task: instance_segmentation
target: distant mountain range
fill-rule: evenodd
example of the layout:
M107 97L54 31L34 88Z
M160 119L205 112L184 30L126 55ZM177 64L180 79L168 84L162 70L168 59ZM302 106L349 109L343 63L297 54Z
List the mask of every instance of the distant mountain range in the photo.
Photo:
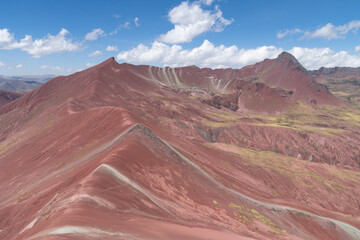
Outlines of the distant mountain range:
M345 67L325 68L323 67L318 70L310 71L310 73L316 80L319 83L326 86L332 93L346 102L360 109L360 67L356 68Z
M0 106L4 105L22 96L24 94L19 93L6 91L2 90L0 90Z
M0 89L3 90L20 93L25 93L30 91L38 87L43 83L48 81L57 76L53 75L34 75L12 76L4 76L0 75Z
M43 83L48 81L57 76L58 75L22 75L10 76L6 76L0 75L0 79L14 80L25 81L34 81Z

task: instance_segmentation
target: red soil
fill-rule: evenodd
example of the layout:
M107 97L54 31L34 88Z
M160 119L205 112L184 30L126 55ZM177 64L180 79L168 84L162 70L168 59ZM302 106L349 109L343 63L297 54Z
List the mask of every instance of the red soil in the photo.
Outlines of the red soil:
M268 60L263 63L238 70L215 70L192 67L170 69L116 63L113 58L87 70L65 77L55 78L28 94L0 108L0 239L293 239L357 239L360 235L360 210L359 205L360 190L357 176L338 177L336 167L325 164L297 160L286 152L285 142L292 143L296 153L304 144L304 157L312 152L306 141L291 130L251 125L245 121L257 121L246 117L245 112L281 112L296 101L307 101L316 97L318 104L342 104L328 92L310 91L317 83L307 86L295 84L288 88L279 82L275 89L263 84L241 81L259 74L266 84L271 78L259 73L267 68L269 73L282 67L276 67L276 60ZM289 170L294 171L294 177L260 162L255 165L239 154L236 145L263 151L280 141L278 154L291 159ZM228 113L235 97L239 106L235 113L245 118L232 127L206 128L200 123L210 118L210 114ZM218 95L221 111L202 102ZM356 136L344 136L351 145L356 141ZM339 140L338 150L344 152L345 146L341 145L344 140ZM296 69L290 68L298 80L302 79ZM242 142L240 135L247 136L248 141ZM259 107L271 100L273 104ZM305 177L297 175L300 168ZM216 144L208 145L207 140Z

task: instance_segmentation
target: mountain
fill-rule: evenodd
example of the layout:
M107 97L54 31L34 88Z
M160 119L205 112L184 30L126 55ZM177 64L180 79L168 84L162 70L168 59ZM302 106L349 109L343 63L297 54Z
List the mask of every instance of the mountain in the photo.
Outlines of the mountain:
M360 235L360 148L360 112L333 95L313 79L309 73L287 52L275 59L271 59L240 69L203 69L193 66L174 68L125 64L119 64L112 58L92 68L67 76L56 77L23 96L0 108L0 238L7 239L359 239Z
M294 56L286 52L284 52L279 55L277 59L271 60L266 60L259 64L257 74L260 79L269 85L273 85L277 87L294 91L294 96L295 100L299 100L307 103L325 105L336 105L338 106L343 105L342 101L335 97L323 86L318 84L308 71L298 62Z
M8 76L4 76L0 75L0 78L3 79L11 80L26 81L34 81L42 83L46 82L56 77L56 75L24 75Z
M0 79L0 89L2 90L16 92L21 93L28 92L40 86L41 84L40 82L34 81L28 81L16 80L12 80L1 78Z
M0 75L0 89L3 90L15 92L20 93L30 92L32 90L38 87L43 83L48 81L53 78L57 76L53 75L35 75L13 76L4 76Z
M318 70L310 71L311 75L316 79L316 81L325 86L335 95L342 99L346 102L360 109L360 68L339 67L331 68L325 68L323 67Z
M22 96L23 95L18 93L6 91L2 90L0 90L0 106L4 105Z

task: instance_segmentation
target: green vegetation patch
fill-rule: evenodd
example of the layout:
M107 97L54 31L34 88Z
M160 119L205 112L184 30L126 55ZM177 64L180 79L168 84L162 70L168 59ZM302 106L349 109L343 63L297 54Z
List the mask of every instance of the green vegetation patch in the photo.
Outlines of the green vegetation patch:
M270 232L276 235L284 236L286 235L286 231L279 228L276 224L266 217L258 212L257 210L249 208L247 205L238 205L234 203L230 203L229 206L232 210L234 215L240 222L244 223L248 222L252 223L256 221L260 222L270 228L272 229L266 232Z

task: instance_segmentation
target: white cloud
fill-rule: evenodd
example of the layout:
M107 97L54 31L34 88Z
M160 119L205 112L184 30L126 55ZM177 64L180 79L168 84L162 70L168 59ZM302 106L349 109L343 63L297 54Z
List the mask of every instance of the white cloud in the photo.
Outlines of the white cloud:
M299 61L299 62L303 64L305 68L313 70L314 69L318 69L321 67L360 67L360 56L352 55L346 51L341 51L337 52L329 48L305 48L295 47L288 51L295 56Z
M85 40L92 41L97 40L99 36L104 36L106 35L104 31L100 28L96 28L98 29L94 29L90 32L86 34L85 39Z
M122 16L118 14L114 14L113 17L116 18L120 18Z
M277 34L277 38L281 39L282 38L286 36L286 35L293 34L301 33L305 32L297 28L296 28L291 30L287 30L279 31Z
M278 32L277 35L278 38L282 38L287 35L290 34L294 34L303 33L302 37L299 39L303 39L307 38L310 39L315 38L319 38L328 39L326 40L345 38L346 35L351 31L355 33L357 32L360 27L360 21L358 20L353 20L355 21L350 21L350 22L343 25L335 26L331 23L327 23L326 25L316 29L316 30L312 32L310 31L306 31L298 29L298 28L290 30L286 30Z
M15 67L18 69L22 68L24 66L21 64L19 64Z
M360 45L358 46L356 46L355 49L356 52L360 52Z
M101 56L102 54L103 53L99 50L97 50L88 55L91 57Z
M139 27L139 19L140 18L136 17L135 16L134 23L136 26L137 27Z
M47 65L43 65L39 67L42 69L48 69L54 71L65 73L70 73L72 72L72 68L66 68L66 69L62 67L58 66L51 66Z
M53 66L43 65L39 67L42 69L49 69L61 72L65 71L64 70L63 68L58 66Z
M0 49L5 49L9 50L14 49L20 49L23 51L27 52L35 58L39 58L45 55L48 55L54 53L66 52L70 52L75 51L79 49L81 45L77 42L73 43L71 39L67 39L66 37L69 33L66 29L62 29L56 36L50 34L40 39L33 40L31 35L27 35L19 41L15 40L14 35L7 30L9 29L0 29Z
M168 14L169 21L174 24L174 28L165 34L160 35L158 40L166 43L179 43L190 42L194 38L199 35L206 32L212 31L219 32L223 30L225 26L231 24L234 20L229 20L222 17L222 11L217 7L215 7L214 11L204 10L202 7L200 2L195 2L191 3L187 2L182 2L181 4L173 8Z
M21 40L19 44L21 49L31 54L35 58L39 58L44 55L48 55L53 53L68 52L75 51L79 49L80 45L79 43L74 43L70 40L66 39L66 35L70 33L66 29L62 29L57 35L53 36L49 34L45 37L41 39L37 39L33 41L32 40L31 36L27 35L24 39Z
M121 26L124 28L125 28L129 29L131 25L131 23L127 21L128 22L126 22Z
M217 46L206 40L200 46L192 49L184 49L179 45L169 45L156 41L149 47L141 44L131 50L120 52L117 56L117 60L140 64L146 63L151 64L159 64L172 67L192 65L196 65L200 67L221 68L228 68L226 67L239 68L264 60L266 58L276 58L284 49L273 46L263 46L252 49L243 49L233 45L227 47L223 45ZM360 67L360 56L352 55L345 51L336 52L328 48L305 48L295 47L286 51L294 55L305 68L313 70L322 67L332 67L339 66Z
M282 38L289 34L289 30L286 30L282 31L278 31L277 36L277 38L281 39Z
M113 35L117 34L119 30L124 29L122 28L129 29L131 25L132 24L128 21L127 20L124 24L120 24L118 28L117 28L109 34L110 36Z
M221 68L222 67L233 67L238 68L253 63L257 62L269 57L275 57L283 51L273 46L265 46L254 49L240 49L234 45L227 47L223 45L215 46L209 41L205 40L199 47L187 50L178 45L170 45L155 41L150 48L141 44L131 50L122 52L117 55L117 59L135 63L152 63L157 62L169 66L176 66L197 65L201 67Z
M356 32L360 27L360 21L352 21L348 23L340 26L334 26L333 24L329 23L313 32L305 32L304 37L309 38L322 38L330 40L331 39L345 38L345 35L350 31Z
M0 62L0 67L6 65L2 62Z
M9 45L11 45L12 42L14 42L14 34L11 34L8 29L4 28L6 29L0 29L0 49L7 49Z
M214 0L200 0L200 3L204 4L208 6L212 5L212 4Z
M94 66L94 64L90 63L86 63L86 67L88 68Z
M112 46L110 45L106 47L106 51L118 51L118 50L117 46Z

